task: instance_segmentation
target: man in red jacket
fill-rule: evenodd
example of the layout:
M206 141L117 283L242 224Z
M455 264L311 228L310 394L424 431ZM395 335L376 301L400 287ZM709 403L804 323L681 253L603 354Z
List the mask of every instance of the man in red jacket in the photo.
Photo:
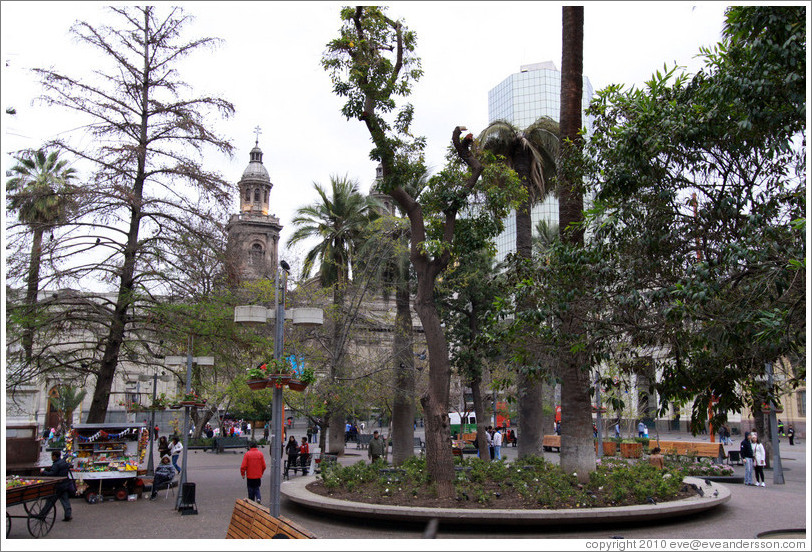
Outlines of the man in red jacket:
M266 464L263 453L258 450L256 441L249 441L249 449L244 455L240 469L242 478L247 480L248 498L261 504L260 485L261 487L261 478L266 468Z

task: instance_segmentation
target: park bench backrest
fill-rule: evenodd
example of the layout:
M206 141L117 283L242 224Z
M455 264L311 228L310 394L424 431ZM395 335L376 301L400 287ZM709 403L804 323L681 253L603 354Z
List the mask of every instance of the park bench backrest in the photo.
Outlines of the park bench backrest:
M226 539L269 539L276 538L313 539L317 538L313 533L289 519L282 516L277 517L271 516L269 508L248 499L237 499L235 505L227 532Z

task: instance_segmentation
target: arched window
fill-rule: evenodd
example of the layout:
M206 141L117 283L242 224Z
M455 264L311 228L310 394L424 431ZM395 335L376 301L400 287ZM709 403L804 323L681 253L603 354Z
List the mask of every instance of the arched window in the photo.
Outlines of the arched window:
M269 200L270 193L270 189L268 189L266 193L266 197L265 202L267 204L269 204L270 198Z
M257 243L252 245L250 253L250 263L255 266L260 266L262 262L263 258L263 249L261 245Z
M260 189L258 188L256 188L254 192L254 202L257 202L257 204L260 200Z
M251 193L250 189L246 188L245 200L246 202L250 202L251 198Z

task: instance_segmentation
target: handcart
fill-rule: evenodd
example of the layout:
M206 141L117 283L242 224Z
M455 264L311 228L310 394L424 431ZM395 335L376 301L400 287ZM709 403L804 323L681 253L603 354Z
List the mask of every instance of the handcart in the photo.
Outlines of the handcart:
M12 518L27 519L28 532L36 538L48 535L55 521L57 509L56 503L44 518L38 517L44 509L49 498L56 499L57 493L56 488L59 483L65 479L64 477L21 477L7 478L6 499L7 538L11 532ZM15 505L22 505L26 515L11 515L8 510ZM16 486L8 487L13 481L20 484Z

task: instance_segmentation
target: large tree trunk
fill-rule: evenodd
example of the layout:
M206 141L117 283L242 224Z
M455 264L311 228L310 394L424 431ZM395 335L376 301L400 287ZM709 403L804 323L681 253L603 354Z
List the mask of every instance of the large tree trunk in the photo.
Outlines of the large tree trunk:
M430 270L418 270L418 289L415 306L425 331L430 365L428 391L421 399L425 416L427 469L437 486L438 498L449 498L453 496L453 480L454 474L451 442L450 423L447 410L449 404L451 369L448 356L448 346L433 298L434 278L424 273Z
M517 375L518 405L518 414L522 437L518 444L518 456L522 457L542 454L543 427L542 422L543 407L542 396L542 382L539 377L521 372ZM530 155L526 148L514 153L516 171L522 181L527 194L527 198L516 211L516 253L520 263L519 270L524 271L532 256L532 237ZM525 301L519 307L519 311L533 308L529 301Z
M138 161L131 200L130 223L127 235L127 243L124 250L119 288L106 343L88 416L87 423L104 423L108 406L109 398L117 367L119 354L123 342L128 308L133 301L134 279L137 253L139 249L138 237L142 212L143 189L146 177L146 158L148 143L149 93L153 84L150 80L149 19L149 10L144 12L144 66L141 83L142 89L139 141L139 148L135 151Z
M479 373L469 382L472 392L472 397L477 423L476 442L477 448L480 452L480 458L484 460L490 460L485 433L487 424L484 404L481 389L482 378Z
M343 284L339 282L333 287L333 304L335 309L332 342L331 376L335 385L336 378L341 378L344 374L343 367L342 334L342 328L338 321L343 320L344 304L344 295ZM327 446L329 454L343 455L345 448L346 410L342 399L331 405L331 411L327 420L327 429L329 430Z
M582 312L585 307L575 293L575 298L562 322L564 341L560 354L562 378L561 467L567 473L577 473L578 480L584 483L588 481L590 473L595 470L595 448L593 442L590 389L590 378L586 364L587 358L582 348L573 348L576 342L583 338ZM563 140L562 149L564 159L574 158L580 146L581 108L583 60L583 7L563 6L562 11L563 28L560 126ZM565 171L569 164L565 161L561 165L565 168L560 174L559 229L563 242L576 246L583 244L583 230L572 228L572 224L581 220L583 208L582 185Z
M543 456L542 442L544 433L543 418L543 402L542 398L543 382L541 377L519 373L518 378L518 410L520 433L518 441L518 457L537 456Z
M399 271L406 276L397 283L396 296L396 309L395 332L393 343L396 380L392 412L392 426L393 464L400 464L414 454L414 427L415 407L414 400L415 386L413 344L412 321L410 305L410 297L408 281L408 265Z
M33 357L33 348L34 334L36 325L35 321L38 290L40 266L42 253L42 244L43 228L39 225L35 225L33 235L31 252L27 282L27 287L25 305L25 313L23 325L23 331L22 342L26 365L30 365Z

